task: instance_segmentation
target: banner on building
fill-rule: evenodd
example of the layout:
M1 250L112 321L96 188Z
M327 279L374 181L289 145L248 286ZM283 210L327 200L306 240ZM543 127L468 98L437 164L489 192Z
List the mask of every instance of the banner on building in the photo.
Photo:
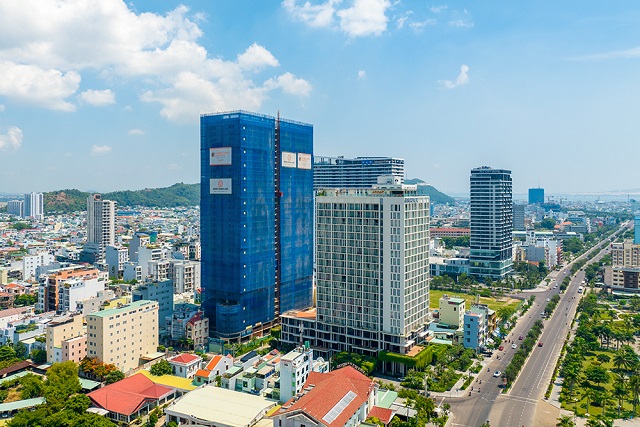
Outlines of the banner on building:
M218 147L214 148L210 148L210 166L231 165L232 163L232 147Z
M282 165L283 167L294 168L296 167L296 153L288 152L284 152L283 150L282 155Z
M312 166L312 157L310 154L302 153L298 153L298 168L301 169L311 170Z
M211 178L210 181L210 194L232 194L232 178Z

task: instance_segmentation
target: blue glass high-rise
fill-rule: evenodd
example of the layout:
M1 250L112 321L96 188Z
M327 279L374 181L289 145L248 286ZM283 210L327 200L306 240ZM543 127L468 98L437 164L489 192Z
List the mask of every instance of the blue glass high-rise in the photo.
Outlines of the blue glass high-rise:
M312 304L313 247L313 177L312 173L313 129L311 125L241 111L201 116L201 181L202 305L210 321L210 333L223 338L232 339L251 334L255 329L272 323L280 313L293 308L306 308Z

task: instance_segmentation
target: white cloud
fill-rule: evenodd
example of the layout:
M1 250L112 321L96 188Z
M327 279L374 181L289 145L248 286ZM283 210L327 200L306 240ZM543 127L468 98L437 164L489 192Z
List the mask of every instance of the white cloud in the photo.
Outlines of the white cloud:
M173 171L177 171L182 169L181 166L175 163L171 163L168 165L168 169Z
M100 146L94 144L91 149L91 154L95 156L100 155L106 154L112 151L112 147L105 145Z
M5 110L5 105L1 104L0 105L0 112L6 111Z
M143 130L139 129L130 129L128 132L129 135L136 136L144 135L145 132Z
M470 15L468 11L465 9L461 12L457 11L453 13L453 19L450 20L448 24L451 26L461 28L473 28L474 24Z
M341 3L341 0L329 0L323 3L315 5L307 1L302 6L298 6L297 0L283 0L282 5L293 18L303 22L312 27L329 27L333 24L333 20L336 10L335 5Z
M44 69L34 65L25 65L3 60L0 64L0 95L17 101L21 103L41 105L45 108L62 111L75 111L76 107L65 100L75 93L79 86L81 78L79 74L73 71L63 72L53 69Z
M106 90L87 90L82 92L77 96L80 100L90 105L97 106L103 106L110 105L115 103L115 95L113 91L108 89Z
M455 81L447 80L440 80L439 82L443 88L450 89L454 89L454 88L468 84L469 80L468 73L470 69L467 65L463 64L460 69L460 72Z
M14 126L10 126L5 133L0 133L0 151L14 151L18 150L21 146L23 138L23 133L21 129Z
M88 3L78 0L22 0L18 2L0 2L0 57L5 61L0 66L0 94L9 100L29 103L56 110L75 111L75 106L67 100L78 93L82 72L99 70L99 77L111 82L120 78L129 82L136 78L145 85L140 90L142 101L162 103L162 116L173 119L184 119L186 115L173 108L184 108L189 112L198 111L204 106L208 112L226 108L258 108L268 89L255 80L255 73L266 68L279 66L279 62L264 46L254 43L235 58L228 60L210 54L197 40L203 34L198 24L203 18L200 13L190 17L188 7L180 6L163 15L152 13L138 13L123 0L104 0ZM78 98L89 103L98 95L85 90ZM104 92L100 106L111 102L111 98ZM193 81L203 85L203 93L190 85Z
M238 56L238 64L242 69L257 70L264 68L266 66L275 67L279 66L278 60L265 48L255 43L253 43L246 51Z
M438 6L433 6L428 9L433 13L437 13L435 14L442 12L442 11L447 9L447 6L445 5L442 5Z
M389 19L386 14L387 10L392 6L390 0L352 0L350 7L339 7L343 0L330 0L317 4L307 1L300 5L297 0L283 0L282 6L294 20L301 21L312 27L319 27L338 28L350 37L357 37L375 35L379 35L387 30L387 23ZM405 21L396 21L401 28Z
M279 76L275 79L270 79L265 82L264 87L268 90L279 88L286 93L294 95L304 96L308 96L312 88L310 84L303 79L297 78L292 74L288 72Z
M391 7L391 3L387 0L354 0L353 6L349 8L338 11L337 14L340 19L340 29L347 34L352 37L372 35L379 35L386 31L388 18L386 14L387 9Z
M357 79L360 80L364 79L368 76L367 75L365 70L359 70L357 75Z

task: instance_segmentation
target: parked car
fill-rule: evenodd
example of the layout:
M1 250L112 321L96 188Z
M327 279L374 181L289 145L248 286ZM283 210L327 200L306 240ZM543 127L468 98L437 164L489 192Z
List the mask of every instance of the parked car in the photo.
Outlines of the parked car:
M512 349L516 349L517 348L517 344L513 343L511 347Z
M543 342L539 342L538 345L538 347L543 347Z
M521 340L523 340L523 336L521 334L518 339Z
M497 377L496 378L501 376L502 375L501 371L498 370L494 372L493 377Z
M499 349L499 351L503 351L504 350L504 346L500 346Z

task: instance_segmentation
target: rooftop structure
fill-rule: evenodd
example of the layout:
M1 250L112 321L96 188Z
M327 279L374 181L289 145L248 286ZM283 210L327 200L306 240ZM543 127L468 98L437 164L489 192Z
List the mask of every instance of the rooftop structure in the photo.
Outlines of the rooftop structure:
M251 427L264 417L268 410L275 406L277 402L263 397L234 391L211 385L205 385L179 398L165 409L168 422L175 421L182 425L196 425L206 427Z
M376 184L379 176L393 176L397 184L404 184L404 159L385 157L358 157L351 159L340 157L327 157L315 156L313 169L314 189L329 188L369 188Z

